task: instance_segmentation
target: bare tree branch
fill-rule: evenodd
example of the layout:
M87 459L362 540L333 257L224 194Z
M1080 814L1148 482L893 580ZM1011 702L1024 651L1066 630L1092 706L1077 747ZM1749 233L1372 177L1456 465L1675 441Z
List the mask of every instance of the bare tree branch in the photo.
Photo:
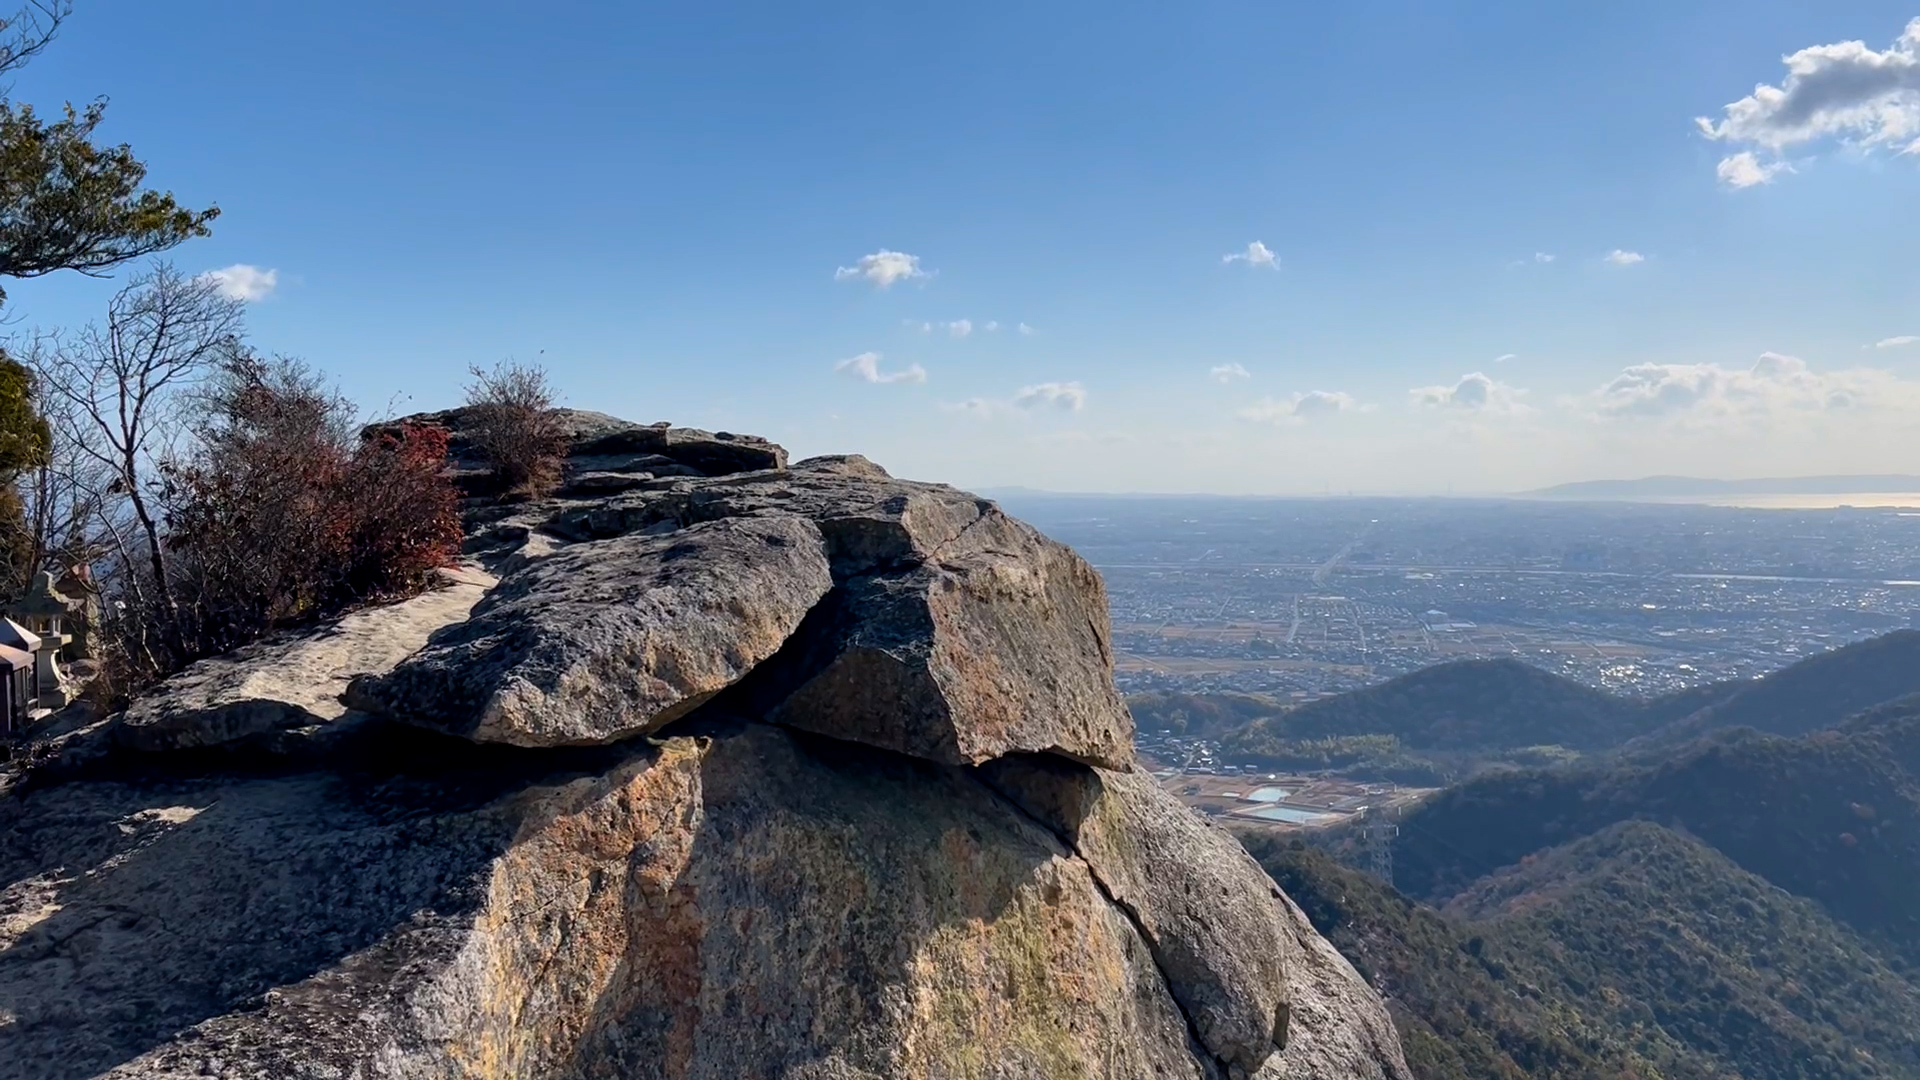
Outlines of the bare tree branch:
M89 326L70 338L44 337L32 343L26 358L70 445L109 476L108 492L126 502L144 540L158 601L170 609L175 606L158 518L149 494L162 462L155 445L164 441L168 406L207 375L243 355L244 304L223 296L213 281L184 275L167 264L158 264L120 290L111 301L105 326Z
M54 40L62 23L72 12L72 0L29 0L26 4L9 18L0 21L0 75L5 75L20 68L41 52Z

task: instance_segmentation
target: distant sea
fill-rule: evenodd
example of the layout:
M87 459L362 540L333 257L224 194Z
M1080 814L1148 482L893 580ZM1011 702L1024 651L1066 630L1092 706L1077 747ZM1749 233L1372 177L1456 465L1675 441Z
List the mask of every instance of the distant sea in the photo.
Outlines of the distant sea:
M1674 505L1703 505L1734 508L1796 510L1820 510L1847 507L1864 509L1877 508L1920 509L1920 492L1857 492L1828 494L1739 494L1678 496L1646 496L1617 500Z

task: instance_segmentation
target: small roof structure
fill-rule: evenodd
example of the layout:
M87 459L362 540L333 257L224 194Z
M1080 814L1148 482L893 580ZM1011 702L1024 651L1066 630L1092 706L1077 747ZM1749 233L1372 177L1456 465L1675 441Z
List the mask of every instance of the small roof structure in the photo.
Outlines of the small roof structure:
M41 638L10 618L0 619L0 646L5 646L24 651L30 654L38 650L42 644Z
M0 643L0 664L12 671L18 671L31 668L34 664L33 653Z

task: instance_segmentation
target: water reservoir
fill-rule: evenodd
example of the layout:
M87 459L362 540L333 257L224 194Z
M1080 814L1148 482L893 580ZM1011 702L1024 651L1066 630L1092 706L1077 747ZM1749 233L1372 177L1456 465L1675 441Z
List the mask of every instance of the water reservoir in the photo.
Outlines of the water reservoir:
M1245 816L1264 820L1306 825L1316 824L1340 815L1324 813L1282 806L1268 806L1255 810L1249 811Z

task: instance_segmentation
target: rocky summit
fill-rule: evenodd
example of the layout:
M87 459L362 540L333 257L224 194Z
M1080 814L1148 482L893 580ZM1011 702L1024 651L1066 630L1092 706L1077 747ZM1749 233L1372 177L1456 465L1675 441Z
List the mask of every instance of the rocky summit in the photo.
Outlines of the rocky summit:
M988 501L945 486L905 481L854 455L798 461L766 440L566 413L572 454L555 497L522 503L469 499L469 560L439 591L197 664L115 717L61 721L0 794L0 1078L776 1078L788 1080L1127 1078L1400 1080L1408 1075L1383 1004L1234 841L1134 769L1131 720L1113 686L1106 595L1091 566ZM414 418L449 428L457 478L480 477L457 411Z

